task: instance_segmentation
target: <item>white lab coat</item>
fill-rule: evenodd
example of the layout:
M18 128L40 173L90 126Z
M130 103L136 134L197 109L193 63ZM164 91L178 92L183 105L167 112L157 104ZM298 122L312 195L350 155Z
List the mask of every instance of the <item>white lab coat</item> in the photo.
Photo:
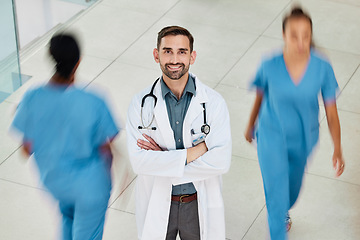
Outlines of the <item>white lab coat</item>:
M202 240L220 240L225 239L225 229L224 206L222 196L222 175L228 171L231 163L231 151L232 147L229 114L225 101L219 93L201 83L195 76L191 75L195 78L196 94L192 99L186 114L183 125L183 142L186 149L192 147L192 138L191 129L194 129L195 133L199 133L204 122L202 102L206 104L206 118L211 130L205 140L208 150L204 155L189 164L185 165L187 153L185 149L177 151L172 129L169 122L166 104L161 94L161 85L159 80L153 92L157 98L157 104L153 111L155 116L153 124L157 129L155 130L137 129L142 125L140 117L141 103L142 97L150 92L151 86L134 97L129 107L126 130L129 156L134 172L138 174L136 182L136 218L139 240L164 240L166 236L171 199L172 185L193 182L198 194L200 230ZM137 145L137 139L143 139L143 132L153 138L164 151L148 151L140 149ZM151 116L143 114L145 119Z

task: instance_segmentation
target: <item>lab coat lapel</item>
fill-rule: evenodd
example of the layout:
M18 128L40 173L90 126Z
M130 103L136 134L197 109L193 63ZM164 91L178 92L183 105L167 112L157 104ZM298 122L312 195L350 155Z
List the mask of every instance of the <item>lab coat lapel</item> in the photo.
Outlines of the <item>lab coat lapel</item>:
M154 113L157 124L158 130L163 137L163 138L166 141L162 144L164 144L168 150L176 149L174 137L172 128L171 127L168 116L167 109L165 101L162 96L161 91L161 85L159 81L156 86L154 90L154 94L156 95L157 99L157 103L154 109Z
M192 77L196 78L195 79L196 91L196 95L193 97L191 101L184 120L183 131L183 135L184 145L188 147L191 147L191 138L189 139L186 137L190 135L191 128L191 125L198 116L203 114L203 108L202 103L204 103L208 102L208 98L204 88L203 87L202 83L198 80L196 76L192 74Z
M184 122L188 123L192 123L198 116L198 115L202 114L203 110L202 103L201 99L199 97L195 96L196 97L193 97L188 108L184 121Z
M203 113L203 108L202 103L206 103L208 100L207 94L206 93L201 83L196 76L190 73L193 78L195 78L196 92L196 94L191 101L184 121L188 123L192 123L194 120L194 119L198 117L198 115Z

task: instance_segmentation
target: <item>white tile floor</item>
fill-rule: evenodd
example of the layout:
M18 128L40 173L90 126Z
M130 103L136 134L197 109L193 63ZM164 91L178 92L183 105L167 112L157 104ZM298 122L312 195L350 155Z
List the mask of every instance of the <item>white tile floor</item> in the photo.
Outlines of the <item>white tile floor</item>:
M247 91L247 85L263 55L282 46L281 33L281 18L294 2L289 0L226 0L222 1L210 0L103 0L70 24L70 28L79 32L82 36L84 52L83 61L78 72L78 81L94 88L107 88L118 119L123 122L126 117L126 111L132 95L151 83L160 73L159 66L152 60L152 51L156 43L156 33L164 26L174 24L185 26L193 33L198 57L192 70L198 77L221 93L227 101L232 121L233 152L232 167L224 177L224 198L226 206L227 239L259 240L267 238L266 211L261 176L254 147L246 143L242 135L247 121L254 94ZM331 59L341 90L338 105L341 124L344 155L347 164L345 173L339 178L335 178L331 165L331 153L332 145L322 107L320 144L307 170L301 195L296 207L292 211L293 227L289 235L289 239L322 240L360 240L360 104L358 94L360 90L360 4L358 0L301 0L302 5L312 14L316 44ZM0 239L15 240L54 239L58 232L59 216L56 205L39 184L37 173L32 160L26 161L21 156L18 144L6 132L13 116L14 107L29 86L46 80L52 74L45 45L22 61L23 73L34 77L0 105ZM116 142L117 148L114 166L114 188L110 202L105 228L104 239L136 239L134 193L134 176L128 163L125 145L126 136L124 132Z

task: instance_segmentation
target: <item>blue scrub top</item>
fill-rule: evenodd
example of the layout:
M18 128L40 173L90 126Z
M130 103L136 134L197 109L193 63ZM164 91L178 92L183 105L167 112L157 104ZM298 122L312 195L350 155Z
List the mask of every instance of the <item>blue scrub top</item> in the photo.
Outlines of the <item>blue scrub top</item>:
M27 92L18 107L12 126L23 134L23 142L31 142L31 148L40 171L40 175L45 185L48 175L55 172L64 171L72 171L77 168L81 168L94 161L104 160L99 151L99 147L105 143L111 138L116 136L119 130L115 123L105 102L100 98L93 94L77 88L73 86L67 87L57 86L48 84Z
M310 56L307 68L300 82L296 85L292 80L287 70L284 59L283 54L279 53L271 58L263 61L252 84L259 90L263 92L263 100L259 115L257 134L261 134L261 131L266 128L266 138L271 142L272 136L267 133L275 134L282 134L284 141L280 144L292 144L300 141L301 146L305 146L307 155L310 154L319 137L319 123L318 116L319 112L318 95L321 94L325 104L328 104L336 100L336 94L338 86L333 70L329 62L323 58L320 54L312 50Z

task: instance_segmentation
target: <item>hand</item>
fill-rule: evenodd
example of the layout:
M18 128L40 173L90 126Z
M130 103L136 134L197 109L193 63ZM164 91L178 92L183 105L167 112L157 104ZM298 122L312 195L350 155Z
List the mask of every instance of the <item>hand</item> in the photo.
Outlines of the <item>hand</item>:
M32 153L32 146L31 142L23 142L22 149L22 153L26 156L24 157L29 157Z
M187 149L187 164L195 160L204 154L208 151L208 149L205 142L203 142L193 147Z
M108 160L112 160L113 157L111 149L110 142L108 142L104 144L99 148L100 153L104 158Z
M159 145L150 137L145 134L143 134L144 138L149 141L147 141L140 139L137 140L137 144L141 149L148 150L159 151L163 151Z
M344 160L343 159L341 151L334 151L333 157L332 162L333 160L333 166L336 172L336 177L339 177L344 172L345 164Z
M244 134L246 141L248 141L250 144L254 138L254 136L253 132L254 128L252 127L248 127L245 132Z

